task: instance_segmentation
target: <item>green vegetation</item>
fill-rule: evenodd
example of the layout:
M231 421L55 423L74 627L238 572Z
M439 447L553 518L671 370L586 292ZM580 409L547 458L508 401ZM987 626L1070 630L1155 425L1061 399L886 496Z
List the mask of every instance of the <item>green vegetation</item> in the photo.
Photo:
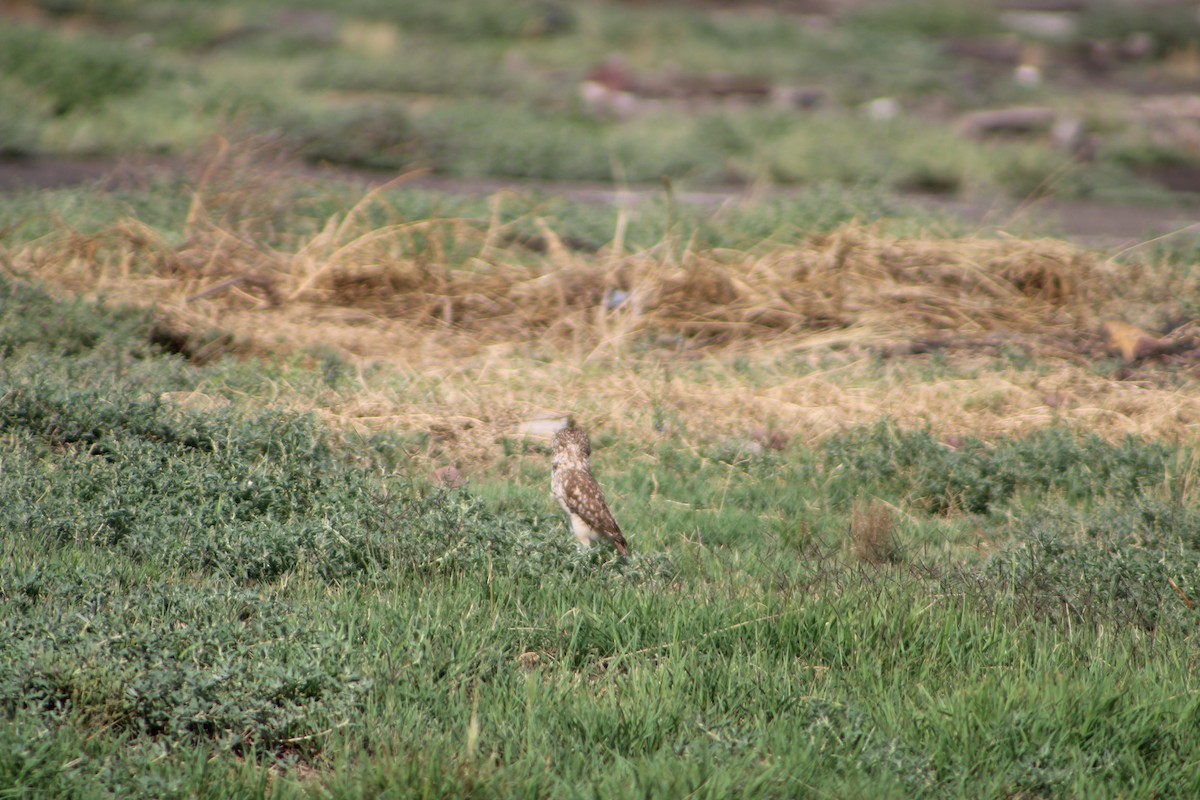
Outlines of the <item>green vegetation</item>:
M34 3L46 13L41 21L8 24L0 38L0 155L191 155L217 135L233 139L268 138L283 151L311 162L389 170L423 169L464 178L503 177L567 181L654 183L664 176L693 185L765 182L806 185L832 180L847 186L929 191L1164 201L1166 194L1136 176L1166 153L1190 163L1186 143L1169 137L1149 148L1136 144L1158 128L1135 125L1104 110L1122 101L1118 86L1097 89L1095 103L1054 87L1016 87L1009 68L952 59L945 50L947 37L1004 36L995 11L983 2L883 2L821 26L784 11L759 9L751 13L637 4L417 0L400 4L367 1L343 3L185 3L178 0L66 2ZM774 101L664 100L654 92L632 112L588 107L579 84L592 67L619 53L634 76L669 86L691 76L736 75L784 90ZM954 114L984 106L1048 103L1104 135L1094 161L1080 160L1045 136L978 141L954 132ZM1161 56L1195 42L1194 28L1111 6L1090 11L1081 21L1082 41L1149 31ZM894 98L900 113L897 119L874 120L860 106L878 98ZM819 90L816 108L798 109L779 99L797 87Z
M1055 428L992 448L970 439L951 450L925 432L900 436L883 423L872 430L836 437L828 445L827 467L839 465L847 471L847 479L856 490L864 478L901 497L905 502L939 514L959 509L978 514L1006 508L1019 492L1036 500L1052 494L1078 503L1100 496L1121 502L1137 496L1145 484L1156 485L1163 481L1169 456L1166 447L1129 440L1117 448L1094 437L1077 438Z
M78 108L98 104L111 97L131 94L142 88L152 77L149 60L100 37L65 39L51 31L35 28L7 27L0 35L0 69L11 79L39 92L49 99L52 113L61 115Z
M364 231L429 220L410 244L415 254L429 247L454 266L477 256L488 230L494 228L508 254L534 254L545 249L543 222L572 250L591 254L610 244L621 225L626 248L648 250L666 240L697 248L757 249L798 243L814 233L829 231L849 222L878 223L882 229L907 232L936 229L948 235L962 231L962 225L933 210L876 189L851 189L827 182L789 197L719 205L681 202L671 185L622 202L624 209L596 203L574 202L538 190L491 197L453 195L403 185L376 195L362 205L363 187L350 182L315 182L263 173L257 177L237 172L263 170L260 165L235 162L223 168L203 195L204 208L214 221L276 247L295 247L297 242L322 230L331 219L356 218ZM66 232L112 247L120 237L121 222L133 218L156 230L172 245L187 239L188 214L197 191L194 184L181 178L162 178L134 191L106 190L92 186L48 191L25 191L0 194L0 225L11 248L39 240L56 241Z
M1117 40L1136 34L1151 34L1154 46L1161 52L1167 52L1174 48L1194 46L1200 36L1200 20L1185 7L1166 7L1156 8L1147 5L1122 3L1111 0L1104 0L1088 5L1081 19L1081 35L1103 40Z
M635 543L630 560L576 552L544 491L546 454L539 448L514 450L523 479L459 490L424 489L387 437L342 441L308 418L245 403L246 368L231 360L197 368L153 345L153 319L144 313L55 300L21 283L6 281L0 300L0 471L0 786L20 796L288 797L315 796L706 796L1192 796L1200 787L1195 693L1196 611L1181 599L1200 596L1200 556L1190 450L1131 439L1118 446L1052 429L1035 437L945 448L927 432L902 433L886 423L832 438L816 448L690 450L664 438L647 460L610 437L597 438L597 466ZM177 401L201 388L222 402L202 414ZM875 564L857 539L892 542Z
M977 142L950 132L954 112L1002 102L1075 102L946 55L944 37L994 36L1004 23L988 4L896 0L821 23L777 10L534 0L233 2L39 0L0 32L0 155L165 153L172 167L133 185L0 193L0 798L1189 797L1200 795L1200 520L1195 372L1196 240L1183 232L1109 258L1061 242L979 237L891 193L893 189L1154 198L1130 170L1188 161L1174 145L1106 117L1095 162L1078 162L1038 139ZM577 88L586 70L618 50L639 75L728 72L826 91L817 108L670 102L626 116L587 110ZM630 541L631 555L578 550L548 492L548 447L519 426L544 414L570 414L592 431L594 468ZM532 192L453 197L407 183L376 191L288 163L292 155L316 162L467 177L507 176L650 184L610 207ZM1126 320L1172 346L1119 363L1096 328L1100 320ZM742 202L684 193L724 181L796 184L795 192ZM1114 6L1089 10L1083 29L1116 40L1147 21ZM858 105L885 95L900 101L899 117L871 120ZM1181 24L1159 49L1186 47L1192 34Z
M858 25L890 33L903 31L931 36L978 36L1001 33L1003 29L999 24L997 11L988 3L981 0L917 0L907 3L883 3L858 9L851 18Z

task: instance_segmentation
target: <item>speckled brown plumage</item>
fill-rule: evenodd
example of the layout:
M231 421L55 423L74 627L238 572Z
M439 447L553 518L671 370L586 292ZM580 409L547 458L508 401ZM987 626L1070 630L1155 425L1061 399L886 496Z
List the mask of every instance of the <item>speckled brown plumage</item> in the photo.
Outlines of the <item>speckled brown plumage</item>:
M610 541L621 555L627 555L627 543L607 504L602 491L591 472L590 463L590 443L585 432L578 428L566 428L555 435L552 462L552 493L562 509L567 514L574 534L582 546L589 547L592 542L602 539Z

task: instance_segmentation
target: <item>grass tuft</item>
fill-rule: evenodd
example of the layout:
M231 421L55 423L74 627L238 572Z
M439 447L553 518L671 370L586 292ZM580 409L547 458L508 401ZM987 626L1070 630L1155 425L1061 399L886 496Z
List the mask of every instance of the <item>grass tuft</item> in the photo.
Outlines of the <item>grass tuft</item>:
M876 564L896 563L901 560L902 554L896 532L898 520L892 508L876 499L863 502L856 502L850 514L847 534L854 556L865 563Z

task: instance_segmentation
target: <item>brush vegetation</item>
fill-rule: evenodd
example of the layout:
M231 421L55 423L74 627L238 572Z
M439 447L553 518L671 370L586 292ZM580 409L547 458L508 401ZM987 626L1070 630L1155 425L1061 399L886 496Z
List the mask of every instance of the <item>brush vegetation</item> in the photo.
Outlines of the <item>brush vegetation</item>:
M0 328L0 787L22 797L418 797L1193 796L1200 791L1197 598L1200 594L1194 382L1186 357L1123 366L1105 350L1096 325L1114 314L1147 326L1186 313L1195 287L1183 252L1107 256L1051 240L937 236L936 225L870 194L839 192L691 217L673 204L601 211L525 195L453 201L399 187L365 194L339 184L279 181L224 154L194 181L114 194L77 190L6 197ZM593 433L595 470L631 543L631 557L577 550L548 493L548 446L518 425L543 413L572 414ZM433 468L460 469L465 487L434 486ZM1122 280L1136 257L1137 285Z

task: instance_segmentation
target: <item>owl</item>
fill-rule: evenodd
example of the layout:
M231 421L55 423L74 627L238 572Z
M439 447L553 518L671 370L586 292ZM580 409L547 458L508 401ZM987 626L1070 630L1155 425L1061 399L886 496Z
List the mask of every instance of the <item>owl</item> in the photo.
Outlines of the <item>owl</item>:
M573 532L582 547L589 547L593 541L605 539L612 543L620 555L627 555L627 543L606 502L602 491L592 474L589 461L591 451L588 436L582 429L571 427L555 433L553 444L551 486L553 495L568 517Z

